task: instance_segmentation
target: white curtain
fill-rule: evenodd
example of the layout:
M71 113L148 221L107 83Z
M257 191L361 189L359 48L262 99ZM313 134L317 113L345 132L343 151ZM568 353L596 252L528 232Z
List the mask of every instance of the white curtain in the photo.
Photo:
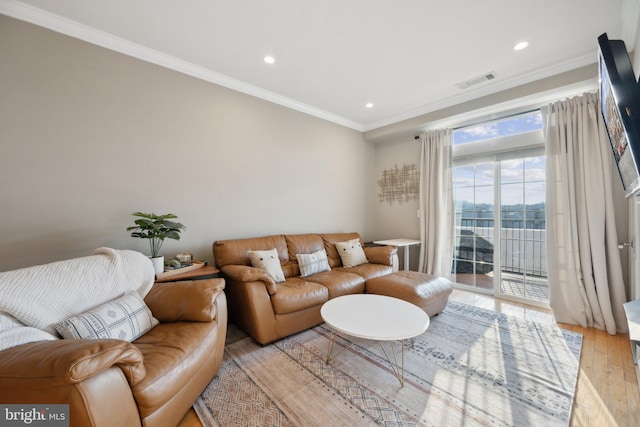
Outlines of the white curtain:
M453 252L453 206L452 183L452 133L450 128L421 133L420 191L419 209L420 213L420 235L421 245L419 265L419 271L448 278L451 276L451 269Z
M598 95L590 93L564 101L554 103L542 109L547 159L546 198L548 278L550 290L550 302L556 321L606 330L611 335L617 331L626 332L627 327L622 304L626 301L616 230L612 194L611 153L599 105Z

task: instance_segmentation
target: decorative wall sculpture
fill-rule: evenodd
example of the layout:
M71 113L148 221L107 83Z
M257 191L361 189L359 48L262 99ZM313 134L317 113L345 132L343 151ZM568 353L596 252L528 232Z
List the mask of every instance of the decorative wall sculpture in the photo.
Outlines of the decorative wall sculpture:
M378 180L378 185L380 190L378 195L380 204L384 202L391 204L395 202L401 203L406 202L415 201L419 199L419 172L415 164L409 165L403 164L401 168L396 165L391 169L385 169L382 173L382 178Z

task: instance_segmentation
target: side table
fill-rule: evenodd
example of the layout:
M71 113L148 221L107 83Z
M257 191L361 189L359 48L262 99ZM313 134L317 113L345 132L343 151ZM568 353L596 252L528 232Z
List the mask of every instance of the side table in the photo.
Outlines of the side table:
M374 241L375 244L393 246L400 247L404 247L404 251L403 255L404 261L404 270L409 270L409 247L412 245L418 245L422 242L420 240L400 238L398 239L394 239Z
M159 283L179 281L184 280L199 280L203 279L208 278L219 273L219 271L216 267L207 265L201 268L183 273L155 280L155 283Z

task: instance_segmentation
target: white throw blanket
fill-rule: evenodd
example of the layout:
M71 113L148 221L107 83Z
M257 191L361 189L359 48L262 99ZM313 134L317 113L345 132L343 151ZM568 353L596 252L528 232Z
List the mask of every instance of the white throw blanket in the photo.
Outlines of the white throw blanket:
M154 284L154 271L151 261L139 252L106 248L99 248L90 256L61 261L0 273L0 350L29 342L59 338L55 328L55 324L69 317L76 315L135 290L144 298Z

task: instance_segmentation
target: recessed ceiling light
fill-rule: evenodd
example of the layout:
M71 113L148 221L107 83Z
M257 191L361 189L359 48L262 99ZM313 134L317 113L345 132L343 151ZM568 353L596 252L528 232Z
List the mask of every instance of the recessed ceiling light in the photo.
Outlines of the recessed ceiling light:
M528 47L529 46L529 42L527 41L522 41L513 46L513 49L516 51L522 50Z
M264 62L268 64L273 64L275 62L275 58L272 56L265 56L264 58Z
M366 104L365 107L368 108L373 108L374 104L370 102Z

